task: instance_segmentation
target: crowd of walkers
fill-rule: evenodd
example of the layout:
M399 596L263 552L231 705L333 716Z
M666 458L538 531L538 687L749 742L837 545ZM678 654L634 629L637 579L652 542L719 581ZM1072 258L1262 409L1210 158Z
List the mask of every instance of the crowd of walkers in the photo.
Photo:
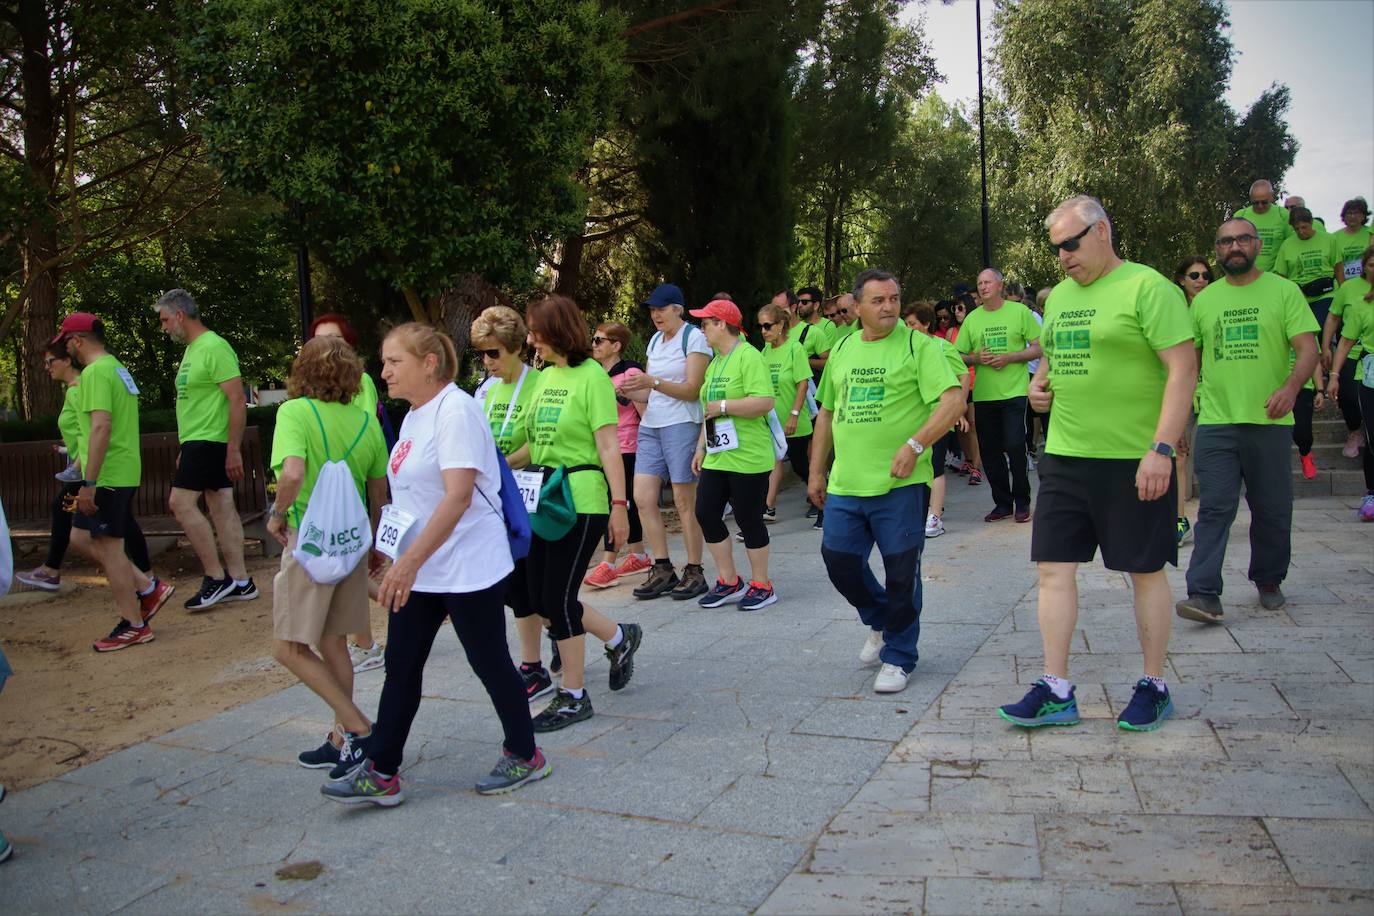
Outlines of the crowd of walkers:
M1304 206L1279 207L1268 182L1255 182L1248 207L1216 229L1215 254L1184 257L1170 278L1117 255L1109 215L1093 197L1071 197L1046 217L1044 231L1066 277L1053 288L1030 292L990 267L946 299L904 301L898 278L877 268L860 272L850 291L828 298L816 286L784 291L748 314L724 291L691 309L678 285L660 284L642 300L654 329L637 363L632 332L617 320L591 326L574 301L559 295L483 310L469 330L486 378L472 395L456 385L460 359L448 335L418 322L391 328L380 346L386 395L410 408L394 431L344 317L320 316L292 365L270 452L277 483L266 528L285 547L273 590L274 657L330 706L335 724L320 746L300 753L302 766L331 770L321 792L338 802L396 805L403 797L398 774L435 636L448 619L504 730L502 751L476 791L502 793L551 773L536 737L594 716L585 670L588 633L606 654L611 693L631 684L643 629L596 610L582 594L633 582L633 597L757 611L793 599L770 578L770 524L805 516L834 591L853 607L864 631L859 663L875 667L874 692L901 692L918 666L924 545L947 531L946 486L957 476L989 487L987 522L1031 523L1031 560L1037 564L1044 672L1023 698L996 711L1016 726L1071 725L1080 720L1067 662L1077 615L1076 567L1095 558L1131 577L1144 666L1117 724L1141 732L1159 727L1173 709L1163 670L1173 616L1213 624L1222 621L1223 557L1242 491L1252 511L1250 577L1265 608L1281 607L1291 551L1291 442L1307 477L1314 476L1312 416L1333 400L1350 431L1345 454L1362 454L1366 489L1358 518L1374 521L1374 468L1367 419L1374 416L1374 254L1364 200L1347 202L1339 231L1327 233ZM92 555L107 574L119 621L94 648L110 652L153 640L152 621L174 589L155 575L131 503L140 479L137 382L106 348L102 320L80 312L66 318L45 359L51 375L68 387L59 424L72 465L54 502L52 547L43 565L17 577L31 586L56 590L67 545ZM203 323L193 297L174 289L153 305L168 335L187 346L176 380L180 458L169 502L204 570L188 612L259 597L246 570L232 484L243 476L244 389L233 349ZM354 674L385 663L385 679L375 720L353 701ZM1185 599L1174 604L1164 570L1195 537ZM369 595L389 612L385 648L371 634ZM681 531L670 538L660 504L667 491ZM514 615L520 659L507 648L505 607ZM1184 511L1193 474L1199 482L1197 523ZM788 473L800 480L806 496L787 497ZM527 543L515 521L529 515ZM869 563L877 548L883 580Z

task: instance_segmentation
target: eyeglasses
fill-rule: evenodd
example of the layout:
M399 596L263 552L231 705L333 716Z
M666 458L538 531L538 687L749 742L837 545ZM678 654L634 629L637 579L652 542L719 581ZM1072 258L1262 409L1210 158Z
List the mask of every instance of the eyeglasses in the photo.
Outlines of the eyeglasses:
M610 343L612 338L607 337L603 337L599 334L594 334L592 337L592 345L594 348L597 344Z
M50 368L52 364L57 360L53 357L45 357L43 361L43 365L45 369Z
M497 349L489 349L475 348L475 351L484 357L495 360L501 358L501 350Z
M1210 282L1212 278L1209 272L1195 271L1186 273L1186 278L1196 281L1201 279L1205 279Z
M1057 254L1061 250L1069 252L1074 252L1079 248L1080 242L1091 230L1095 224L1090 224L1077 234L1057 243L1051 241L1049 245L1052 252Z
M1243 245L1251 243L1258 240L1258 236L1251 234L1242 234L1244 235L1219 237L1215 241L1215 246L1219 249L1224 249L1239 245Z
M767 331L771 329L779 323L776 322L759 322L759 326L762 330Z

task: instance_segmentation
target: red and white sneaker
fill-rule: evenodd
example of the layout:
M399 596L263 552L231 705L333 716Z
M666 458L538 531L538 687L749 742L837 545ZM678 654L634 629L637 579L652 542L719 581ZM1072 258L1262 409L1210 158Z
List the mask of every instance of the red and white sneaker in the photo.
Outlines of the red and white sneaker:
M584 579L584 583L590 586L601 589L612 587L619 584L617 574L614 567L609 563L601 561Z
M140 609L143 623L147 624L158 612L175 591L175 586L153 577L154 589L146 595L139 595Z
M107 652L116 651L134 645L153 641L154 635L150 627L146 625L139 627L135 627L122 618L108 636L95 642L92 647L98 652Z
M1317 475L1318 469L1315 463L1314 457L1310 454L1300 456L1301 465L1303 477L1308 480L1314 479Z
M632 554L627 555L615 568L615 573L619 577L645 572L652 568L652 563L646 554Z

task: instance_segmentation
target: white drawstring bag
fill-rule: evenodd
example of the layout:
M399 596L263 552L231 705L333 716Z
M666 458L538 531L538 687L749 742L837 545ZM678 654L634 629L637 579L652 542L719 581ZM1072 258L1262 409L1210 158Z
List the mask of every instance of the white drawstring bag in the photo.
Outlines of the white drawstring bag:
M300 520L293 556L314 582L323 585L333 585L350 574L372 546L372 534L369 518L346 460L366 432L369 417L359 408L364 417L359 433L341 459L331 461L328 441L321 418L313 402L306 399L320 426L326 460L319 472L304 514Z

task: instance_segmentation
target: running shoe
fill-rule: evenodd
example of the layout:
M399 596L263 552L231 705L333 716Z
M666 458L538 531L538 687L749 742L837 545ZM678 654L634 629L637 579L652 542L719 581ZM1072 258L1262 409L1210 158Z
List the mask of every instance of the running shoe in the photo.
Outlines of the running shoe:
M205 610L222 600L235 588L231 578L215 579L205 575L199 591L184 603L185 608L192 611L198 611Z
M971 463L972 462L964 461L958 465L957 473L962 476L967 476L972 472L976 470Z
M340 748L333 743L332 738L337 735L341 736L342 730L336 726L318 748L301 752L298 756L298 764L304 768L315 769L332 769L338 764Z
M940 517L935 514L930 514L926 520L925 531L926 538L933 538L938 537L946 533L946 529Z
M610 663L609 684L611 691L622 690L632 679L634 671L634 656L642 640L642 629L638 624L626 623L620 625L622 636L621 643L614 648L606 645L605 652Z
M1013 516L1013 512L1009 509L1004 509L999 507L989 512L984 518L984 522L996 522Z
M48 591L59 591L61 578L60 573L56 575L47 575L39 567L29 571L17 573L15 577L19 582L30 587Z
M260 593L251 577L247 581L245 585L241 586L234 584L232 578L228 577L232 587L230 591L223 596L222 600L226 600L249 601L258 598Z
M1192 527L1188 517L1179 517L1177 521L1177 544L1182 545L1192 538Z
M1362 444L1362 432L1359 430L1350 431L1342 451L1343 455L1348 458L1357 458Z
M1142 678L1136 684L1131 701L1118 718L1118 728L1134 731L1152 731L1160 727L1167 718L1173 713L1174 709L1169 691L1156 685L1148 678Z
M554 689L553 681L548 671L540 664L530 666L522 663L518 669L524 683L528 702L551 693Z
M560 688L548 706L533 719L533 730L540 733L559 730L581 721L591 718L594 713L589 693L584 690L582 698L576 698L570 693Z
M815 520L812 526L812 530L823 530L823 519L824 513L822 511L817 513Z
M652 568L652 562L646 554L636 554L630 553L614 567L617 576L627 576L644 572Z
M361 673L383 667L385 663L384 647L375 640L370 648L365 648L350 642L348 648L350 659L355 673Z
M368 757L372 734L371 730L365 735L359 735L344 729L341 734L341 744L338 750L338 760L329 773L329 778L335 780L343 778L350 770L354 769Z
M334 801L345 804L372 804L385 807L397 806L404 801L399 776L385 777L378 773L370 761L364 760L362 764L340 778L325 782L320 789L322 795Z
M743 532L739 532L734 535L734 539L736 542L743 543L745 539Z
M1031 509L1028 507L1015 510L1014 515L1014 519L1016 523L1026 523L1031 521L1032 515Z
M77 463L73 461L68 464L63 470L54 474L55 479L64 483L73 483L83 480L83 476Z
M1080 719L1075 696L1076 688L1071 688L1068 698L1062 700L1056 697L1048 684L1042 679L1037 679L1019 703L1004 705L998 709L998 715L1003 719L1014 724L1029 727L1037 727L1051 725L1068 726L1080 724Z
M146 626L135 627L127 621L121 618L119 622L108 636L97 641L92 645L96 652L110 652L120 650L130 646L153 641L154 635L150 627Z
M759 583L755 581L750 581L748 589L743 598L739 600L739 611L754 611L774 604L778 600L772 583Z
M1186 599L1176 604L1176 613L1180 618L1207 623L1220 623L1223 617L1223 610L1221 602L1217 596L1190 594Z
M1033 453L1028 452L1027 456L1028 472L1036 472L1036 461Z
M815 518L819 511L813 503L808 499L806 505L805 518Z
M614 566L607 562L600 562L584 579L584 584L600 589L612 587L619 584L617 573Z
M1283 608L1287 602L1278 583L1270 584L1262 584L1256 583L1260 605L1267 610L1277 610Z
M654 563L644 584L634 589L632 593L637 599L652 599L668 593L679 585L680 581L673 567L669 564Z
M161 581L155 575L152 579L153 588L148 594L139 596L141 618L144 624L149 623L175 591L175 587L168 583Z
M981 471L974 467L970 467L969 474L969 485L980 485L983 481L983 475Z
M1300 461L1303 477L1309 481L1316 478L1318 470L1313 457L1310 453L1305 455L1300 455Z
M909 673L896 665L884 663L875 677L873 688L875 693L896 693L905 689L909 680Z
M763 521L767 524L774 524L777 520L777 514L776 507L769 507L765 506L763 513Z
M699 564L689 564L685 565L681 580L677 587L672 590L670 594L674 600L688 600L704 594L709 590L704 573L704 568Z
M728 603L732 603L740 601L747 591L748 587L742 577L737 577L734 583L726 583L719 579L715 585L704 595L697 600L700 607L707 608L716 608Z
M1374 493L1370 493L1362 498L1358 514L1359 521L1368 522L1374 521Z
M959 456L951 452L946 455L945 464L946 469L962 474L966 472Z
M536 748L534 757L528 760L523 760L504 750L502 756L488 776L478 781L474 787L479 794L490 795L507 793L527 783L543 779L551 773L552 769L542 752Z
M860 663L864 666L869 666L877 663L879 659L881 650L884 644L883 632L879 630L869 630L866 640L859 654Z

